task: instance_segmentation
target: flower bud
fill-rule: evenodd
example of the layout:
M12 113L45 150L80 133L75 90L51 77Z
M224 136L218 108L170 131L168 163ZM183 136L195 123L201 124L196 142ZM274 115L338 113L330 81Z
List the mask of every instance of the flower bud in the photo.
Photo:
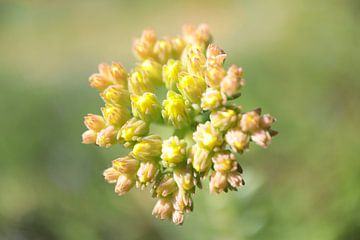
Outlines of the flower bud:
M194 179L192 171L188 168L179 168L181 169L176 169L174 172L174 178L179 188L180 188L186 191L191 190L195 185L195 179Z
M244 185L245 183L241 175L238 171L233 171L228 174L227 179L228 183L234 188L238 188Z
M176 194L175 197L173 204L175 210L182 212L188 211L192 209L192 202L191 195L187 192L180 188Z
M206 47L212 40L212 37L210 33L209 26L206 24L200 24L197 29L196 32L196 39L198 43L198 44L202 44Z
M107 169L103 172L103 175L105 179L108 183L116 183L121 173L112 167L111 167Z
M183 51L185 47L186 43L183 38L179 37L174 37L176 38L172 38L170 41L172 49L172 55L174 59L178 59L180 58Z
M225 52L220 48L214 44L209 44L206 51L206 58L209 59L216 58L217 56L225 54ZM222 64L222 62L219 63Z
M148 59L144 61L143 61L139 67L146 73L150 81L156 85L161 85L162 81L162 65L152 59Z
M158 171L158 163L157 163L154 161L145 161L147 162L142 162L140 163L140 167L137 172L137 174L138 180L140 184L145 184L145 185L153 181L155 178Z
M219 193L225 191L225 190L227 187L227 176L225 173L214 171L211 176L209 186L210 192L215 193Z
M236 170L237 168L237 163L235 155L229 151L222 151L214 154L212 160L214 164L214 170L220 172L224 172L224 173Z
M211 124L208 120L206 123L198 125L196 131L193 135L193 138L200 146L209 150L211 150L215 147L221 146L223 142L223 139L221 134L220 131L215 128Z
M163 140L161 159L167 163L168 164L176 164L181 162L185 159L186 155L186 143L183 139L179 140L178 136L173 136L168 139L164 141Z
M120 105L129 106L130 102L130 96L128 90L124 89L122 86L118 85L112 85L108 87L101 93L100 94L103 99L106 103L116 105Z
M260 119L260 127L263 129L269 129L275 121L275 118L273 117L269 114L264 114Z
M161 107L159 103L155 94L148 92L143 93L145 94L139 95L131 95L132 112L134 116L140 118L145 121L159 120L161 117Z
M122 64L113 62L111 65L111 73L114 84L115 83L122 87L123 89L127 89L128 83L128 74L126 70Z
M174 210L172 204L171 199L165 198L160 198L156 203L153 209L152 214L153 215L157 218L164 220L165 219L170 219L172 216Z
M219 129L221 131L225 131L236 124L237 119L237 115L235 111L233 109L229 108L223 108L211 113L210 116L211 123L214 127Z
M82 143L85 144L94 144L96 142L97 134L95 131L91 130L89 130L85 131L82 135Z
M100 131L97 135L96 143L98 146L107 148L116 143L116 131L114 127L112 126L108 126L108 127Z
M131 175L135 174L138 169L140 164L138 160L135 159L130 156L124 156L126 157L119 158L112 161L112 167L116 170L120 172L122 174L127 174Z
M149 161L153 159L157 159L161 156L162 142L160 136L155 135L151 135L141 139L140 142L136 143L133 149L132 154L134 157L142 161Z
M100 63L98 66L99 74L103 76L104 78L108 80L112 80L112 77L111 68L108 64L104 63Z
M251 140L261 147L266 148L270 143L272 138L269 132L264 130L259 130L251 135Z
M174 211L173 216L172 214L172 219L173 223L175 223L177 225L182 225L184 220L184 213L181 211Z
M105 89L112 84L111 80L110 80L106 78L102 75L98 74L94 74L89 77L89 82L91 87L97 89L101 91Z
M182 69L181 61L170 59L169 60L166 65L164 65L162 70L163 82L164 82L167 89L172 90L177 90L176 85L178 81L178 75Z
M171 43L167 40L158 40L155 44L154 49L154 53L156 57L157 60L162 64L166 63L171 56L172 52L172 48Z
M84 117L84 125L90 130L94 130L92 131L98 132L102 130L106 125L104 120L102 116L97 115L93 114L88 114L88 115Z
M138 70L131 73L129 79L129 89L130 93L138 95L141 95L146 92L153 92L154 90L154 86L152 82L150 80L148 76L145 71L139 70Z
M254 132L258 130L260 126L260 122L261 118L259 113L258 112L254 110L255 111L251 111L244 114L242 116L239 123L241 130L245 132Z
M211 66L207 66L204 75L205 73L205 80L207 85L213 88L217 88L216 89L220 88L220 84L222 80L226 75L226 71L225 70L222 66L214 65L209 65Z
M225 77L220 83L221 91L230 97L235 96L239 91L245 84L245 80L241 79L243 72L242 68L237 68L237 66L233 65L229 68L229 69L226 76Z
M232 149L233 151L242 153L244 150L248 148L250 139L248 135L243 132L239 129L237 128L233 128L228 131L225 136L225 140L229 145Z
M172 91L168 91L167 96L167 97L163 102L163 106L162 115L165 121L166 121L172 124L176 129L180 129L184 127L189 126L191 121L190 116L191 110L190 106L186 103L184 99L181 95L176 93Z
M182 64L186 67L187 71L191 74L202 76L203 69L205 68L206 60L206 58L204 54L203 55L203 50L200 46L196 45L191 45L186 48L184 54L182 58Z
M180 76L177 86L182 95L193 103L200 104L202 94L206 89L206 85L204 79L200 77L194 75L188 74L184 74Z
M203 148L198 144L196 144L192 146L189 157L193 167L197 172L206 172L210 167L212 162L211 161L211 152L208 150Z
M115 190L115 191L119 196L123 195L131 190L131 189L135 184L135 177L124 174L122 175L120 175L116 183Z
M154 31L152 30L144 30L140 39L136 39L133 44L133 50L136 57L140 60L144 60L148 58L150 58L154 56L153 51L156 40L156 36Z
M136 118L132 118L123 125L118 134L117 139L121 138L128 142L133 141L135 141L142 136L144 136L148 134L149 130L149 124L145 122L142 120Z
M207 88L205 92L203 94L201 100L201 108L205 110L213 110L225 104L226 102L226 97L218 90L210 88Z
M116 106L114 105L108 105L104 108L101 108L101 110L105 119L107 123L114 126L121 127L126 121L130 119L130 114L129 110L125 107L121 105Z
M156 187L155 191L156 191L158 197L166 197L177 191L177 185L173 177L169 176L165 176L161 181Z

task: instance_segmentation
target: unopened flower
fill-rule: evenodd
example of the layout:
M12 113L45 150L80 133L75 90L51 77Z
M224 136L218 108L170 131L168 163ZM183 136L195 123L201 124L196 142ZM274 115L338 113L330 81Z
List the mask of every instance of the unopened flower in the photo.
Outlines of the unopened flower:
M232 65L228 68L224 65L227 54L219 47L212 43L212 39L208 25L202 24L197 27L190 25L183 26L182 36L158 38L153 30L146 30L133 42L133 51L139 62L128 72L121 63L99 64L97 72L89 77L90 86L98 90L106 106L101 108L102 116L90 114L85 117L84 122L87 129L82 135L82 143L87 144L95 143L102 148L120 144L129 149L129 155L112 160L112 166L103 172L106 181L115 185L115 191L119 196L127 193L134 187L143 189L149 185L153 197L157 199L153 212L154 216L161 219L170 219L177 225L183 224L185 214L193 210L193 196L198 188L202 187L204 178L210 177L209 186L210 192L221 193L235 190L244 185L241 168L235 153L243 153L254 143L266 148L277 133L271 128L275 120L270 114L261 115L260 108L246 113L241 107L229 101L238 98L245 82L242 68ZM173 128L173 135L164 132L153 132L166 124L168 128ZM165 99L163 99L162 90L167 90ZM160 136L166 136L164 141Z

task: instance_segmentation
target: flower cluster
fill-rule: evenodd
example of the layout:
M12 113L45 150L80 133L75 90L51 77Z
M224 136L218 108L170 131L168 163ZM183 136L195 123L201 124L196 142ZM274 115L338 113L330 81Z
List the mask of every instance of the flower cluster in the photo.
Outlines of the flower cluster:
M142 189L149 186L153 196L157 200L152 214L161 219L171 219L176 224L182 224L186 212L192 211L193 207L192 197L196 188L201 188L205 178L209 176L209 190L215 193L226 192L230 190L236 190L243 185L242 170L236 158L235 153L241 154L248 150L251 142L266 148L277 131L270 130L275 119L268 114L261 115L261 109L245 112L231 101L239 97L245 83L242 69L234 65L225 70L224 63L226 56L225 52L214 44L207 25L195 26L184 26L182 35L177 37L158 39L153 30L145 30L139 39L134 41L133 50L140 63L129 72L120 63L100 64L98 73L89 77L90 86L98 90L106 105L101 109L102 115L87 114L84 121L88 130L82 134L83 143L96 145L107 148L115 144L120 144L129 149L129 154L112 161L111 167L105 170L103 174L107 182L115 184L115 192L119 195L123 195L135 187ZM173 135L167 139L162 139L161 134L151 133L151 124L162 124L172 126L174 130ZM165 99L159 99L155 90L161 88L168 90Z

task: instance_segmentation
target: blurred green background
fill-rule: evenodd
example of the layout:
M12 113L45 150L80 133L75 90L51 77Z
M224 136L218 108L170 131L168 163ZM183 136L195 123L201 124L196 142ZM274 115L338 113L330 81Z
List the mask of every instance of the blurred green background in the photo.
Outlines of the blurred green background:
M167 1L163 0L145 1L82 1L0 0L0 104L1 108L0 167L0 239L174 239L214 239L218 240L247 239L360 239L360 144L359 135L360 112L360 2L356 0L279 0L267 1L233 0L211 1ZM169 222L156 220L150 215L154 202L147 191L133 191L124 197L117 197L113 192L113 186L105 183L101 174L122 151L120 147L109 150L81 144L81 134L85 129L82 123L85 113L98 113L102 103L96 92L88 86L87 77L96 70L99 62L120 61L130 68L136 62L131 52L131 42L144 28L153 27L159 36L179 34L183 23L208 23L217 44L228 53L228 63L236 63L244 68L247 85L239 101L248 111L258 106L277 117L278 121L273 127L281 133L266 150L255 147L241 158L246 184L240 191L217 195L200 190L195 196L195 211L187 216L182 227L175 226Z

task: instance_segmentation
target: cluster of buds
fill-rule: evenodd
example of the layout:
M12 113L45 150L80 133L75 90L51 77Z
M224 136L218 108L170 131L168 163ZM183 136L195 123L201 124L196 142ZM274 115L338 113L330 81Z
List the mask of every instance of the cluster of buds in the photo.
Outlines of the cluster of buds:
M93 144L107 148L119 143L130 150L128 155L112 161L111 167L105 170L103 174L107 182L115 184L115 192L120 196L135 188L143 189L149 187L153 197L157 199L153 212L156 217L162 219L171 219L176 224L183 224L185 213L193 210L193 197L195 190L202 187L205 180L209 177L209 191L215 193L236 190L244 184L241 168L235 154L242 154L248 150L252 142L262 147L267 147L277 132L270 128L275 120L270 114L261 115L261 109L246 112L232 101L240 96L240 92L245 84L242 68L232 65L226 70L224 66L226 55L224 51L212 43L212 38L206 24L196 27L188 25L183 27L183 34L179 37L158 39L154 31L146 29L138 40L134 41L133 50L140 63L129 72L119 63L99 64L99 73L94 74L89 78L90 86L98 90L106 105L101 109L102 115L87 114L83 123L89 129L82 134L83 144ZM156 124L172 126L174 130L173 135L167 139L162 139L161 133L150 133L152 124ZM165 99L160 99L154 92L159 86L168 90Z

